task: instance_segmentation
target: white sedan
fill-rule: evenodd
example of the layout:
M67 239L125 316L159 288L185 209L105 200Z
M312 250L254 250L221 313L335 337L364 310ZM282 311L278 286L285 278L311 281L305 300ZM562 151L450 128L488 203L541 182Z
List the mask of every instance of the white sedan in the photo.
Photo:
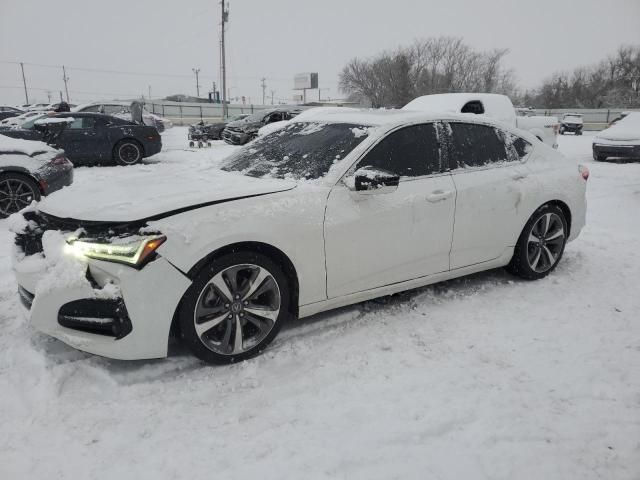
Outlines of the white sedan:
M177 334L199 358L212 363L227 363L247 359L265 349L287 320L501 266L526 279L538 279L550 273L560 261L567 242L577 237L585 223L585 194L588 171L525 132L479 117L402 112L379 112L334 109L259 138L226 159L222 169L212 169L184 186L158 181L157 190L145 195L138 185L119 182L106 194L91 192L78 201L70 188L44 200L38 207L11 218L11 228L16 232L15 267L21 301L34 327L78 349L120 360L166 357L170 335Z

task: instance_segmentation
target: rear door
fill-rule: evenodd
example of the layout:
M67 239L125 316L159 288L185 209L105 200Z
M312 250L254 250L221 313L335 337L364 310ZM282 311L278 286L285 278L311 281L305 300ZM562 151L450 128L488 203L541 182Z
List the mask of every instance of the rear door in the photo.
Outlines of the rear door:
M452 177L457 193L454 229L451 253L451 270L496 259L506 253L515 245L523 223L522 217L527 214L521 206L527 192L533 189L533 181L529 176L529 170L524 163L527 157L530 145L525 140L489 125L460 122L448 122L449 128L448 156Z

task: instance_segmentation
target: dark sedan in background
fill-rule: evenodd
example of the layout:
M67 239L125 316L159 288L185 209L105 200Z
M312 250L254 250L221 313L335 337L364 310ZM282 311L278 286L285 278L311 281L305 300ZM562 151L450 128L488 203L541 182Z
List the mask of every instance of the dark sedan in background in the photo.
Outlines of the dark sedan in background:
M18 116L24 113L25 112L21 110L14 107L8 106L4 106L0 105L0 120L2 120Z
M0 218L4 218L23 209L44 196L72 183L73 179L73 164L65 157L64 152L56 150L41 142L27 142L0 135Z
M45 141L65 151L68 158L76 165L96 165L107 164L132 165L159 152L162 146L161 138L156 128L107 115L96 113L71 113L67 112L50 115L27 122L18 127L0 128L0 134L20 139Z
M257 137L259 128L271 123L290 120L299 114L302 110L298 107L281 107L257 112L241 120L228 123L226 127L222 133L222 137L225 142L235 145L243 145Z

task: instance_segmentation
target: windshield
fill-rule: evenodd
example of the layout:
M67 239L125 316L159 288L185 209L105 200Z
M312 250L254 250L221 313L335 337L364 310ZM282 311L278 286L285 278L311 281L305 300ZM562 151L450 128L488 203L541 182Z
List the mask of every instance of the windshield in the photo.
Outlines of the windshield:
M578 120L578 121L582 119L582 116L580 115L567 115L563 118L566 120Z
M26 121L22 123L20 127L25 130L32 129L34 125L35 122L43 117L45 117L44 113L43 115L37 115L33 116Z
M222 170L231 171L238 171L253 177L265 177L303 179L313 180L323 177L334 163L342 159L366 138L368 133L367 127L353 124L301 123L293 123L273 133L260 137L228 158L222 166Z

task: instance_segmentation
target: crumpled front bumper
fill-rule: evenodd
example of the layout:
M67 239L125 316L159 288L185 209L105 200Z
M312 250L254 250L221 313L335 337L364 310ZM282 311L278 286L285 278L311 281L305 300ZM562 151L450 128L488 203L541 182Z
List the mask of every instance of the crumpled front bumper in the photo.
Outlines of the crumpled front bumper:
M158 257L140 270L124 265L108 262L61 257L66 262L75 262L77 269L71 268L66 271L80 271L85 273L84 281L76 275L66 275L59 265L45 258L23 257L17 246L14 270L19 287L21 302L27 317L34 328L80 350L110 358L128 360L166 357L172 320L178 304L191 282L186 276L162 257ZM92 302L114 302L123 307L118 312L129 325L120 332L121 338L116 334L104 334L92 333L83 328L70 327L64 313L71 311L77 313L77 320L81 322L106 322L111 319L101 317L102 313L85 308L80 312L68 307L76 305L92 306Z

